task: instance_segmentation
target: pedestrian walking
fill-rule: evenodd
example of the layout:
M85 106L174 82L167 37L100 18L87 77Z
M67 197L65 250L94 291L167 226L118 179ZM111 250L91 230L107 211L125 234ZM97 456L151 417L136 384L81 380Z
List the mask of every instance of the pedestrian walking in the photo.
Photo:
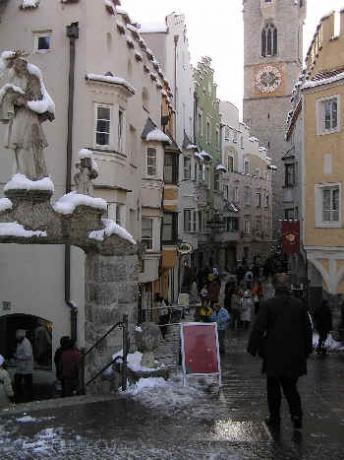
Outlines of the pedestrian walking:
M242 325L245 329L248 329L252 319L253 309L254 309L254 305L251 293L249 290L246 290L242 299L241 304L240 317L240 321Z
M17 402L27 402L32 400L33 396L33 353L32 346L26 335L26 331L22 329L18 329L16 332L16 339L17 343L15 355L16 366L15 379L15 397Z
M289 279L286 274L282 273L276 276L274 285L276 292L275 297L262 304L254 325L249 339L247 351L254 356L258 353L263 359L263 370L267 377L267 397L270 416L266 421L267 425L274 429L278 429L280 424L281 387L287 400L294 429L301 429L303 416L301 399L297 387L298 378L307 373L307 359L312 351L312 330L308 313L301 302L289 294Z
M79 386L79 367L81 359L81 355L80 351L76 348L73 340L69 339L64 350L61 355L61 371L62 393L63 397L73 396L77 393Z
M208 277L208 284L207 284L209 303L210 301L210 306L213 307L213 305L219 301L219 299L220 289L221 285L219 277L216 273L209 274Z
M332 313L326 300L323 300L319 306L315 310L313 316L315 327L319 335L319 339L317 347L317 353L320 354L326 355L325 343L327 339L329 333L332 329Z
M14 394L10 377L7 371L3 367L5 362L4 357L0 354L0 410L8 408L10 404L14 402Z
M226 331L229 325L230 316L226 309L218 303L214 304L214 311L211 317L212 321L217 323L217 327L219 343L219 348L220 354L225 354L225 337Z
M255 315L257 315L259 310L260 304L263 297L263 289L262 284L260 280L255 280L252 290L252 293L254 305L254 311Z
M242 303L242 296L240 288L236 288L231 298L231 325L233 329L238 328L239 328L240 324L240 315Z

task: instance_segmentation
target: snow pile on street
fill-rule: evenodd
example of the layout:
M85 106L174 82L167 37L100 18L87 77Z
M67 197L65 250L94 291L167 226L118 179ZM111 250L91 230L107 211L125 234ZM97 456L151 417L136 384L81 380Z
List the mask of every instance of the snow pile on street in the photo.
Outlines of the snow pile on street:
M20 423L30 423L37 422L38 420L38 419L33 417L29 415L24 415L24 416L17 418L16 421Z
M45 231L41 231L37 230L38 231L27 230L20 224L17 223L19 222L8 222L6 223L0 223L0 236L10 237L22 237L26 238L37 237L47 237L47 233Z
M13 205L11 201L7 198L4 198L0 199L0 212L3 212L12 209Z
M37 8L39 6L40 0L22 0L21 8L23 9L32 8Z
M32 454L32 458L44 458L40 456L46 455L50 455L52 450L53 446L62 446L66 443L63 438L63 428L47 428L38 432L33 440L26 440L26 438L22 444L22 450L30 452ZM41 457L34 457L34 455L38 455Z
M55 211L61 214L68 215L73 213L78 206L87 206L91 207L105 211L107 210L107 203L104 199L100 198L96 198L83 194L79 194L74 191L63 196L58 200L54 203L53 207Z
M32 180L28 179L24 174L16 173L4 187L4 191L13 190L38 190L49 191L54 192L54 185L50 177L45 177L39 180Z
M344 345L340 342L337 341L333 338L332 334L329 334L325 343L325 348L329 351L344 351ZM315 333L314 335L313 333L313 347L316 348L318 344L319 339L319 335Z
M99 241L103 241L112 235L117 235L118 237L128 241L135 246L136 243L131 234L125 229L116 223L112 220L103 218L102 221L105 228L100 230L96 230L89 233L89 238Z
M149 372L153 370L159 369L159 367L153 368L149 368L141 366L142 354L141 352L137 351L136 352L128 354L127 358L127 362L128 368L132 370L134 372ZM120 350L120 351L116 353L112 356L113 360L117 358L118 357L122 357L123 355L123 350Z
M150 390L160 388L166 388L170 385L169 384L166 380L161 377L155 378L151 377L147 378L141 378L137 383L129 387L127 394L136 395L143 391L144 390Z

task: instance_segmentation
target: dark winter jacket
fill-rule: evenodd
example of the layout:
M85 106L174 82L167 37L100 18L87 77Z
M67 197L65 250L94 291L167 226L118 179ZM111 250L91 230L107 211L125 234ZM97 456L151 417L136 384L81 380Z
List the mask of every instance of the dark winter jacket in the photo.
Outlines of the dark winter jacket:
M297 299L291 296L286 292L277 292L275 297L263 303L260 309L251 333L248 345L248 352L255 356L257 352L263 357L263 371L269 376L273 376L295 378L307 373L307 369L306 362L307 358L312 351L312 333L311 324L308 313L302 303Z
M332 330L332 314L330 309L328 305L324 304L321 305L315 309L313 316L316 330L320 333L323 332L327 333Z

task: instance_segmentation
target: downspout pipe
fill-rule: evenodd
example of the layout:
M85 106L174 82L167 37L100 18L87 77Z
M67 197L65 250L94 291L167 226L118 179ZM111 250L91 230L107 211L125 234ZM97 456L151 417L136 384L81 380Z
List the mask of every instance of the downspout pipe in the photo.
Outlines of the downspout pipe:
M76 50L75 43L79 36L79 23L75 22L66 27L66 34L69 39L69 67L68 90L68 114L67 127L66 166L65 193L67 194L71 192L72 182L72 164L73 142L73 127L74 105L75 70L75 52ZM71 337L75 342L77 339L77 317L78 311L76 305L71 299L71 250L70 245L65 245L64 271L65 285L65 303L70 309L70 315Z

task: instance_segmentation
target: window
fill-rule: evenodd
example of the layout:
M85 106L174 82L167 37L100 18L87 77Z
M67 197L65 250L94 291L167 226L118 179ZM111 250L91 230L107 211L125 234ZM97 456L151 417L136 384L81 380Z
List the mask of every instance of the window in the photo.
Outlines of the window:
M198 132L200 136L203 134L203 127L202 114L200 113L198 113Z
M262 31L262 48L261 52L263 57L267 57L276 56L277 54L277 28L271 23L267 23Z
M153 219L151 218L142 218L141 242L145 249L149 250L153 249Z
M156 149L152 148L148 148L147 151L147 176L156 176L157 174L157 164Z
M262 222L261 217L256 217L256 233L259 233L259 235L262 231Z
M266 195L265 198L265 208L269 208L270 204L270 199L269 195Z
M318 101L318 134L322 134L331 132L335 132L339 130L339 97L333 97L328 99Z
M244 172L245 174L249 174L250 172L250 164L249 160L245 160L244 165Z
M233 199L235 203L238 203L239 201L239 187L234 187L233 192Z
M230 130L229 126L225 126L225 139L228 140L230 139Z
M261 194L262 193L258 192L256 194L256 206L257 208L261 208L262 201L261 198Z
M293 164L285 164L285 187L293 187L295 184L295 164L291 163Z
M210 141L210 123L211 122L207 121L206 126L206 141L209 145Z
M244 140L242 135L240 138L240 146L242 150L244 147Z
M225 218L226 232L237 232L239 228L239 219L236 217L234 217L230 216L232 217L227 217Z
M120 107L118 114L118 151L121 152L122 152L123 146L123 140L124 122L124 112Z
M36 33L34 36L34 48L36 52L41 52L43 53L49 51L51 48L51 32L39 32L41 33Z
M188 233L195 233L197 230L197 211L192 209L185 209L184 212L184 231Z
M216 131L216 145L218 149L220 146L220 134L218 128Z
M162 228L162 242L166 244L174 244L177 242L178 228L178 214L176 213L164 213L163 215Z
M227 168L228 172L234 172L234 158L232 156L228 156L227 159Z
M202 233L204 232L204 218L203 213L200 209L200 211L198 211L198 231Z
M322 188L322 218L323 222L339 222L339 187L338 186L334 187Z
M98 105L96 108L96 145L101 146L110 146L111 122L111 108L108 106Z
M233 143L238 143L238 133L237 131L233 131Z
M244 194L244 200L245 206L250 206L251 204L251 194L250 189L249 187L245 187Z
M220 189L220 177L219 173L215 173L214 176L214 189L215 191L219 191Z
M250 234L251 228L250 218L249 216L245 216L244 221L244 233L246 234Z
M191 158L184 156L184 160L183 158L184 164L184 168L183 166L184 172L184 180L191 180Z
M178 180L178 155L175 154L165 153L164 158L164 182L168 184L177 184Z
M229 200L229 185L224 185L224 198L227 200Z

